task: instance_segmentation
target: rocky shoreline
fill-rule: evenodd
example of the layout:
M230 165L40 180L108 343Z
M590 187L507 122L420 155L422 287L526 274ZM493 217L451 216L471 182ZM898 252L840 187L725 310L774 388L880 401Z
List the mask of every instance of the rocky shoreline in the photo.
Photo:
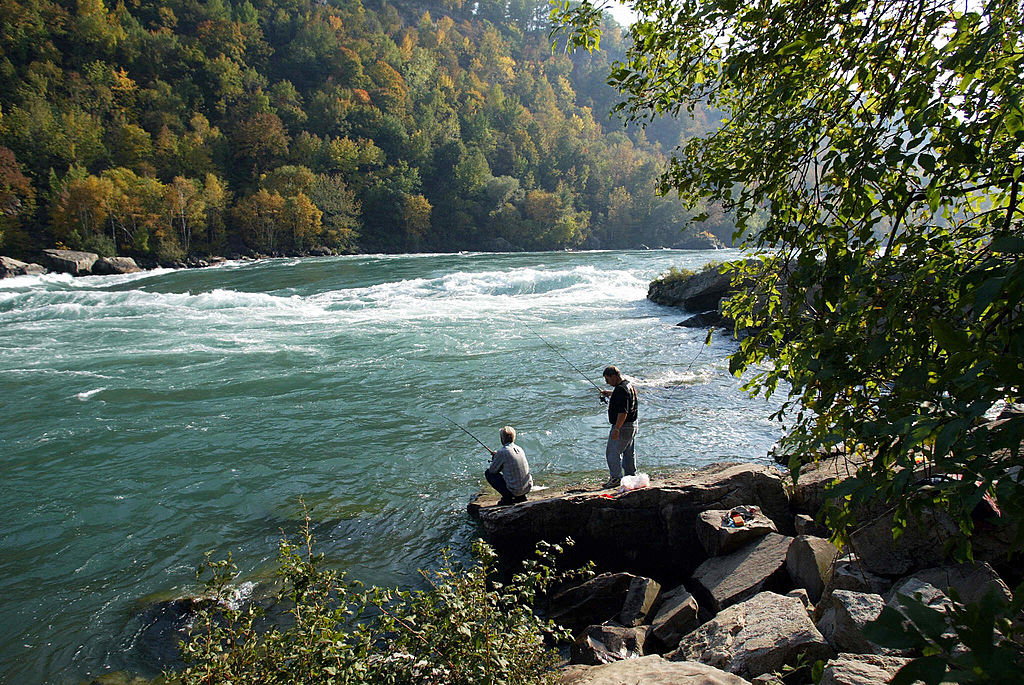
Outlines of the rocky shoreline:
M227 257L219 256L191 257L183 261L161 262L154 260L136 260L131 257L102 257L95 253L74 250L48 249L42 251L42 264L25 262L0 255L0 279L26 275L39 275L52 272L69 274L75 276L124 274L159 268L203 268L219 264L229 260L254 261L273 258L333 256L335 252L327 248L314 248L300 254L276 254L270 255L259 253L233 254Z
M977 560L971 564L951 564L941 556L945 545L954 535L938 512L926 513L921 521L911 522L898 542L893 541L891 512L872 513L846 550L836 549L816 520L826 486L847 472L845 457L835 456L807 466L796 485L774 467L752 464L723 464L653 480L648 488L616 494L611 491L570 489L511 506L499 506L490 494L478 497L467 508L503 559L524 558L539 540L557 543L572 537L574 561L594 560L602 572L582 585L564 589L550 599L549 616L574 630L572 657L561 678L568 685L599 685L615 683L777 683L788 669L787 683L811 683L810 673L792 672L799 663L825 662L822 685L861 685L886 682L917 653L885 649L868 641L862 628L888 606L903 612L897 595L918 595L931 606L950 606L954 595L967 602L991 589L1010 599L1010 590L994 567L1009 558L1009 541L976 533ZM733 522L734 514L742 516L742 526Z

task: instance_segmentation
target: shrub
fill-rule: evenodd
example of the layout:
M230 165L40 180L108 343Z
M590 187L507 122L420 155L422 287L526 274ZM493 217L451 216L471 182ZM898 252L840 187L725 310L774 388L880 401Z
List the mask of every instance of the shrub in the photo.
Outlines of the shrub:
M682 284L697 273L689 269L674 267L673 265L668 272L657 277L652 284L667 285L679 283Z
M230 558L214 562L209 555L197 574L205 580L210 601L202 602L188 639L181 644L187 667L181 675L183 685L306 683L429 683L433 685L484 683L535 684L554 682L558 656L551 643L569 638L569 632L536 616L531 606L552 586L580 574L555 571L554 559L562 550L560 546L543 546L508 585L496 581L496 553L481 540L473 544L474 563L465 568L444 551L440 570L422 573L430 588L413 592L376 588L364 590L359 583L346 581L344 575L325 567L323 555L314 554L308 518L301 546L282 539L279 560L283 587L276 599L288 607L288 627L260 627L261 611L258 606L239 607L231 584L237 572Z

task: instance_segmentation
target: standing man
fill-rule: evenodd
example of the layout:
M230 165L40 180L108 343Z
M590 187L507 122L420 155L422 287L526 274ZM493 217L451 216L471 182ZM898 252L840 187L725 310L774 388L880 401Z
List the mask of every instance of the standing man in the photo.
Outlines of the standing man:
M502 495L499 505L507 505L527 501L526 495L531 491L533 483L525 453L521 447L514 443L516 432L512 426L506 426L500 429L499 435L502 446L498 451L491 450L492 461L485 473L485 477L490 485Z
M603 373L605 382L613 387L613 390L600 390L602 397L610 397L608 412L609 421L612 425L606 447L606 458L610 473L610 479L602 486L606 488L618 487L623 475L632 476L636 473L635 454L635 438L637 434L638 403L637 394L631 383L623 378L616 366L608 366Z

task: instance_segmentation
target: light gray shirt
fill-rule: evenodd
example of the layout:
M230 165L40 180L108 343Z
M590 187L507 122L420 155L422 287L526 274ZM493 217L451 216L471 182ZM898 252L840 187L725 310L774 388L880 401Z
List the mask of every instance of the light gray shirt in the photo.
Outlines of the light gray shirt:
M501 473L510 491L516 496L526 495L532 488L533 483L525 453L521 447L514 443L508 443L496 452L487 470L491 473Z

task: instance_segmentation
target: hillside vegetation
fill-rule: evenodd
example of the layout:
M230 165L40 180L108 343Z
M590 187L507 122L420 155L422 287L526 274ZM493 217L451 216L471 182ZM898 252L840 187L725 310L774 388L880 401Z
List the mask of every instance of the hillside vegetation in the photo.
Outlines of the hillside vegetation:
M671 120L645 132L607 117L616 95L605 83L610 62L624 54L621 29L609 24L602 52L584 56L552 53L546 1L502 0L464 5L458 0L434 4L300 0L120 1L109 7L101 0L1 0L0 20L0 253L23 257L55 245L173 261L192 255L239 252L300 253L321 246L337 251L394 251L670 245L679 240L688 214L676 199L656 196L656 180L666 164L663 151L679 143L684 130ZM733 228L714 209L707 226L728 241ZM718 122L701 109L692 127L705 130Z

